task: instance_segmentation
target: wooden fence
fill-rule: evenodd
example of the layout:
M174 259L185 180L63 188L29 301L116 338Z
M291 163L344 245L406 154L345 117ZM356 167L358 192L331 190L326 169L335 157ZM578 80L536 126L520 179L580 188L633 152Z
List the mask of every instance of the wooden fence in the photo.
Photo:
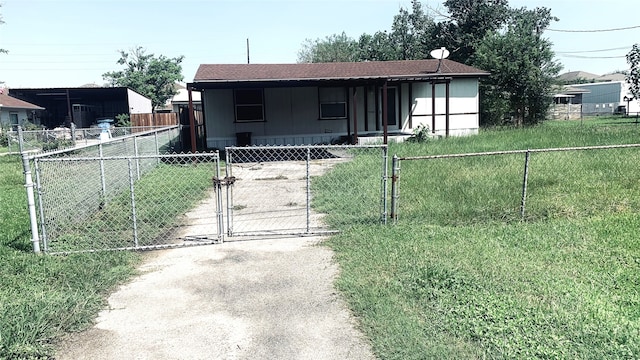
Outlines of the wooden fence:
M162 126L178 125L178 113L148 113L146 114L130 114L131 124L132 127Z

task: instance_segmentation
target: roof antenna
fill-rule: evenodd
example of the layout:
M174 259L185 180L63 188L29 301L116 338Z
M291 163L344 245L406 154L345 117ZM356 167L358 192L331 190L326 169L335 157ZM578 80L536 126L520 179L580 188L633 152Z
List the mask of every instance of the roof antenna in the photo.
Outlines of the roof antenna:
M440 71L441 64L443 59L446 59L450 54L450 52L444 47L439 48L441 49L436 49L431 51L430 54L432 57L439 60L437 70L436 68L436 73L439 73Z
M250 60L249 45L249 39L248 37L246 41L247 55L247 64L250 64Z

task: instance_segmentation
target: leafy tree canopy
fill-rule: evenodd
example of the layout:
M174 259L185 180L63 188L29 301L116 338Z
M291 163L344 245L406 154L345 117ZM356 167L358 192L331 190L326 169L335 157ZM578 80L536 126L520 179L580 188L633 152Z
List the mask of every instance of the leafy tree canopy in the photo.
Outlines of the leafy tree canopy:
M491 76L485 84L485 100L493 103L485 103L484 111L506 106L517 125L532 124L544 120L551 100L551 93L555 78L561 67L554 59L551 42L541 37L542 33L554 19L547 8L537 8L533 10L521 9L512 10L505 30L499 31L492 31L485 36L477 46L474 65L491 72ZM485 113L485 117L492 116L495 123L501 121L500 114L493 114Z
M154 54L147 54L145 49L141 47L137 47L128 52L120 51L121 56L117 63L124 66L123 70L108 72L103 75L103 79L109 82L109 86L117 86L128 87L152 100L152 105L154 109L165 104L168 99L177 93L174 84L183 80L181 61L182 63L184 56L172 58L168 58L162 55L156 57Z
M636 99L640 99L640 44L634 44L631 51L626 55L627 62L630 66L630 70L626 76L626 80L630 85L630 90L635 100Z
M332 62L351 62L357 60L357 42L353 39L347 36L345 32L328 36L324 39L315 39L317 40L306 39L301 48L298 54L298 62L303 63Z

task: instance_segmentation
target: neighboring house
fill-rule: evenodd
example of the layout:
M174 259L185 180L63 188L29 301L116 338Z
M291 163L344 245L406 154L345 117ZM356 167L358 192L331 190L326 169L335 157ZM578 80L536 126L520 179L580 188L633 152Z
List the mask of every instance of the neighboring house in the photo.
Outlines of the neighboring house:
M629 88L629 84L624 81L609 81L602 82L578 84L566 86L563 91L555 95L556 100L561 96L573 95L571 99L571 104L581 104L582 115L592 116L595 115L604 115L618 113L624 113L635 114L640 112L640 101L637 99L627 102L624 98L631 98L631 94Z
M201 64L193 82L187 85L189 89L201 91L205 122L207 147L220 149L232 145L294 145L345 142L365 143L384 139L388 136L402 138L409 136L420 126L427 126L434 135L460 135L477 133L479 125L479 102L478 87L479 79L490 74L484 71L446 59L439 64L439 60L426 60L342 63L258 64Z
M556 90L556 94L554 94L554 102L549 111L549 118L556 120L570 120L581 119L583 115L582 96L590 92L589 90L584 89L573 86L565 85Z
M22 125L26 121L39 125L39 118L36 114L45 109L39 106L13 97L9 95L7 89L0 89L0 123L1 127L10 127L15 128L19 125Z
M86 128L96 124L96 120L100 118L108 118L113 119L120 114L145 114L152 113L151 100L136 92L126 87L79 87L77 88L34 88L10 89L9 93L15 97L46 108L41 115L41 124L51 129L62 125L68 127L73 122L77 127Z

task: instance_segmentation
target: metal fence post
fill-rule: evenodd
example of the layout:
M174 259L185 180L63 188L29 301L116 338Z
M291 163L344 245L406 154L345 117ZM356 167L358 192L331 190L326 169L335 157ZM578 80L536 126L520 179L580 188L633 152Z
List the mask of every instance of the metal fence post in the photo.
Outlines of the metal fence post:
M134 145L134 154L136 161L136 170L137 180L140 180L140 172L139 155L138 144L137 140L137 136L135 136L133 137Z
M38 195L38 204L39 210L41 238L43 243L44 251L47 252L48 250L48 240L47 236L44 210L43 201L43 194L41 184L39 162L36 157L34 160L34 168L36 176L36 187Z
M154 135L155 149L155 155L159 155L160 154L159 147L158 134L158 130L154 131ZM157 162L159 165L160 161L160 158L157 158Z
M306 150L306 233L308 234L310 233L311 201L310 171L311 153L311 149L308 147Z
M136 212L134 184L133 170L131 158L128 158L129 181L130 189L131 210L132 218L132 223L134 242L135 247L139 247L137 228L137 221Z
M526 200L527 192L528 176L529 170L530 150L527 150L525 157L524 175L523 182L522 194L521 207L521 219L524 220L525 212Z
M227 235L231 237L233 234L233 185L228 184L226 193L227 199ZM233 160L232 155L232 150L226 147L226 160L225 175L229 178L233 176L232 171L232 164Z
M399 183L400 161L396 154L395 156L394 154L392 162L392 184L391 215L390 215L393 222L395 224L397 223L398 215L397 211L398 201Z
M381 193L382 205L381 222L386 225L387 224L388 210L387 192L388 190L388 147L384 146L382 149L382 186Z
M222 194L221 190L222 186L220 181L216 181L218 182L214 182L216 186L215 190L216 194L216 204L217 224L218 238L221 243L224 242L224 218L223 211ZM219 151L216 151L216 158L214 159L215 163L216 179L220 180L220 173L221 175L220 166L220 158Z
M23 154L24 150L24 145L23 130L21 126L19 124L17 127L18 133L18 137L19 153L22 154Z
M98 148L99 146L99 160L101 179L101 191L102 191L101 195L103 199L102 198L103 202L106 195L106 185L105 172L103 154L103 147L102 143L99 143Z
M70 126L71 140L74 147L76 144L76 127L74 123L72 122Z
M31 238L34 253L40 253L40 243L37 219L35 204L34 187L30 165L30 160L24 153L22 156L23 167L25 179L25 186L27 193L28 208L29 212L30 224L32 239Z

